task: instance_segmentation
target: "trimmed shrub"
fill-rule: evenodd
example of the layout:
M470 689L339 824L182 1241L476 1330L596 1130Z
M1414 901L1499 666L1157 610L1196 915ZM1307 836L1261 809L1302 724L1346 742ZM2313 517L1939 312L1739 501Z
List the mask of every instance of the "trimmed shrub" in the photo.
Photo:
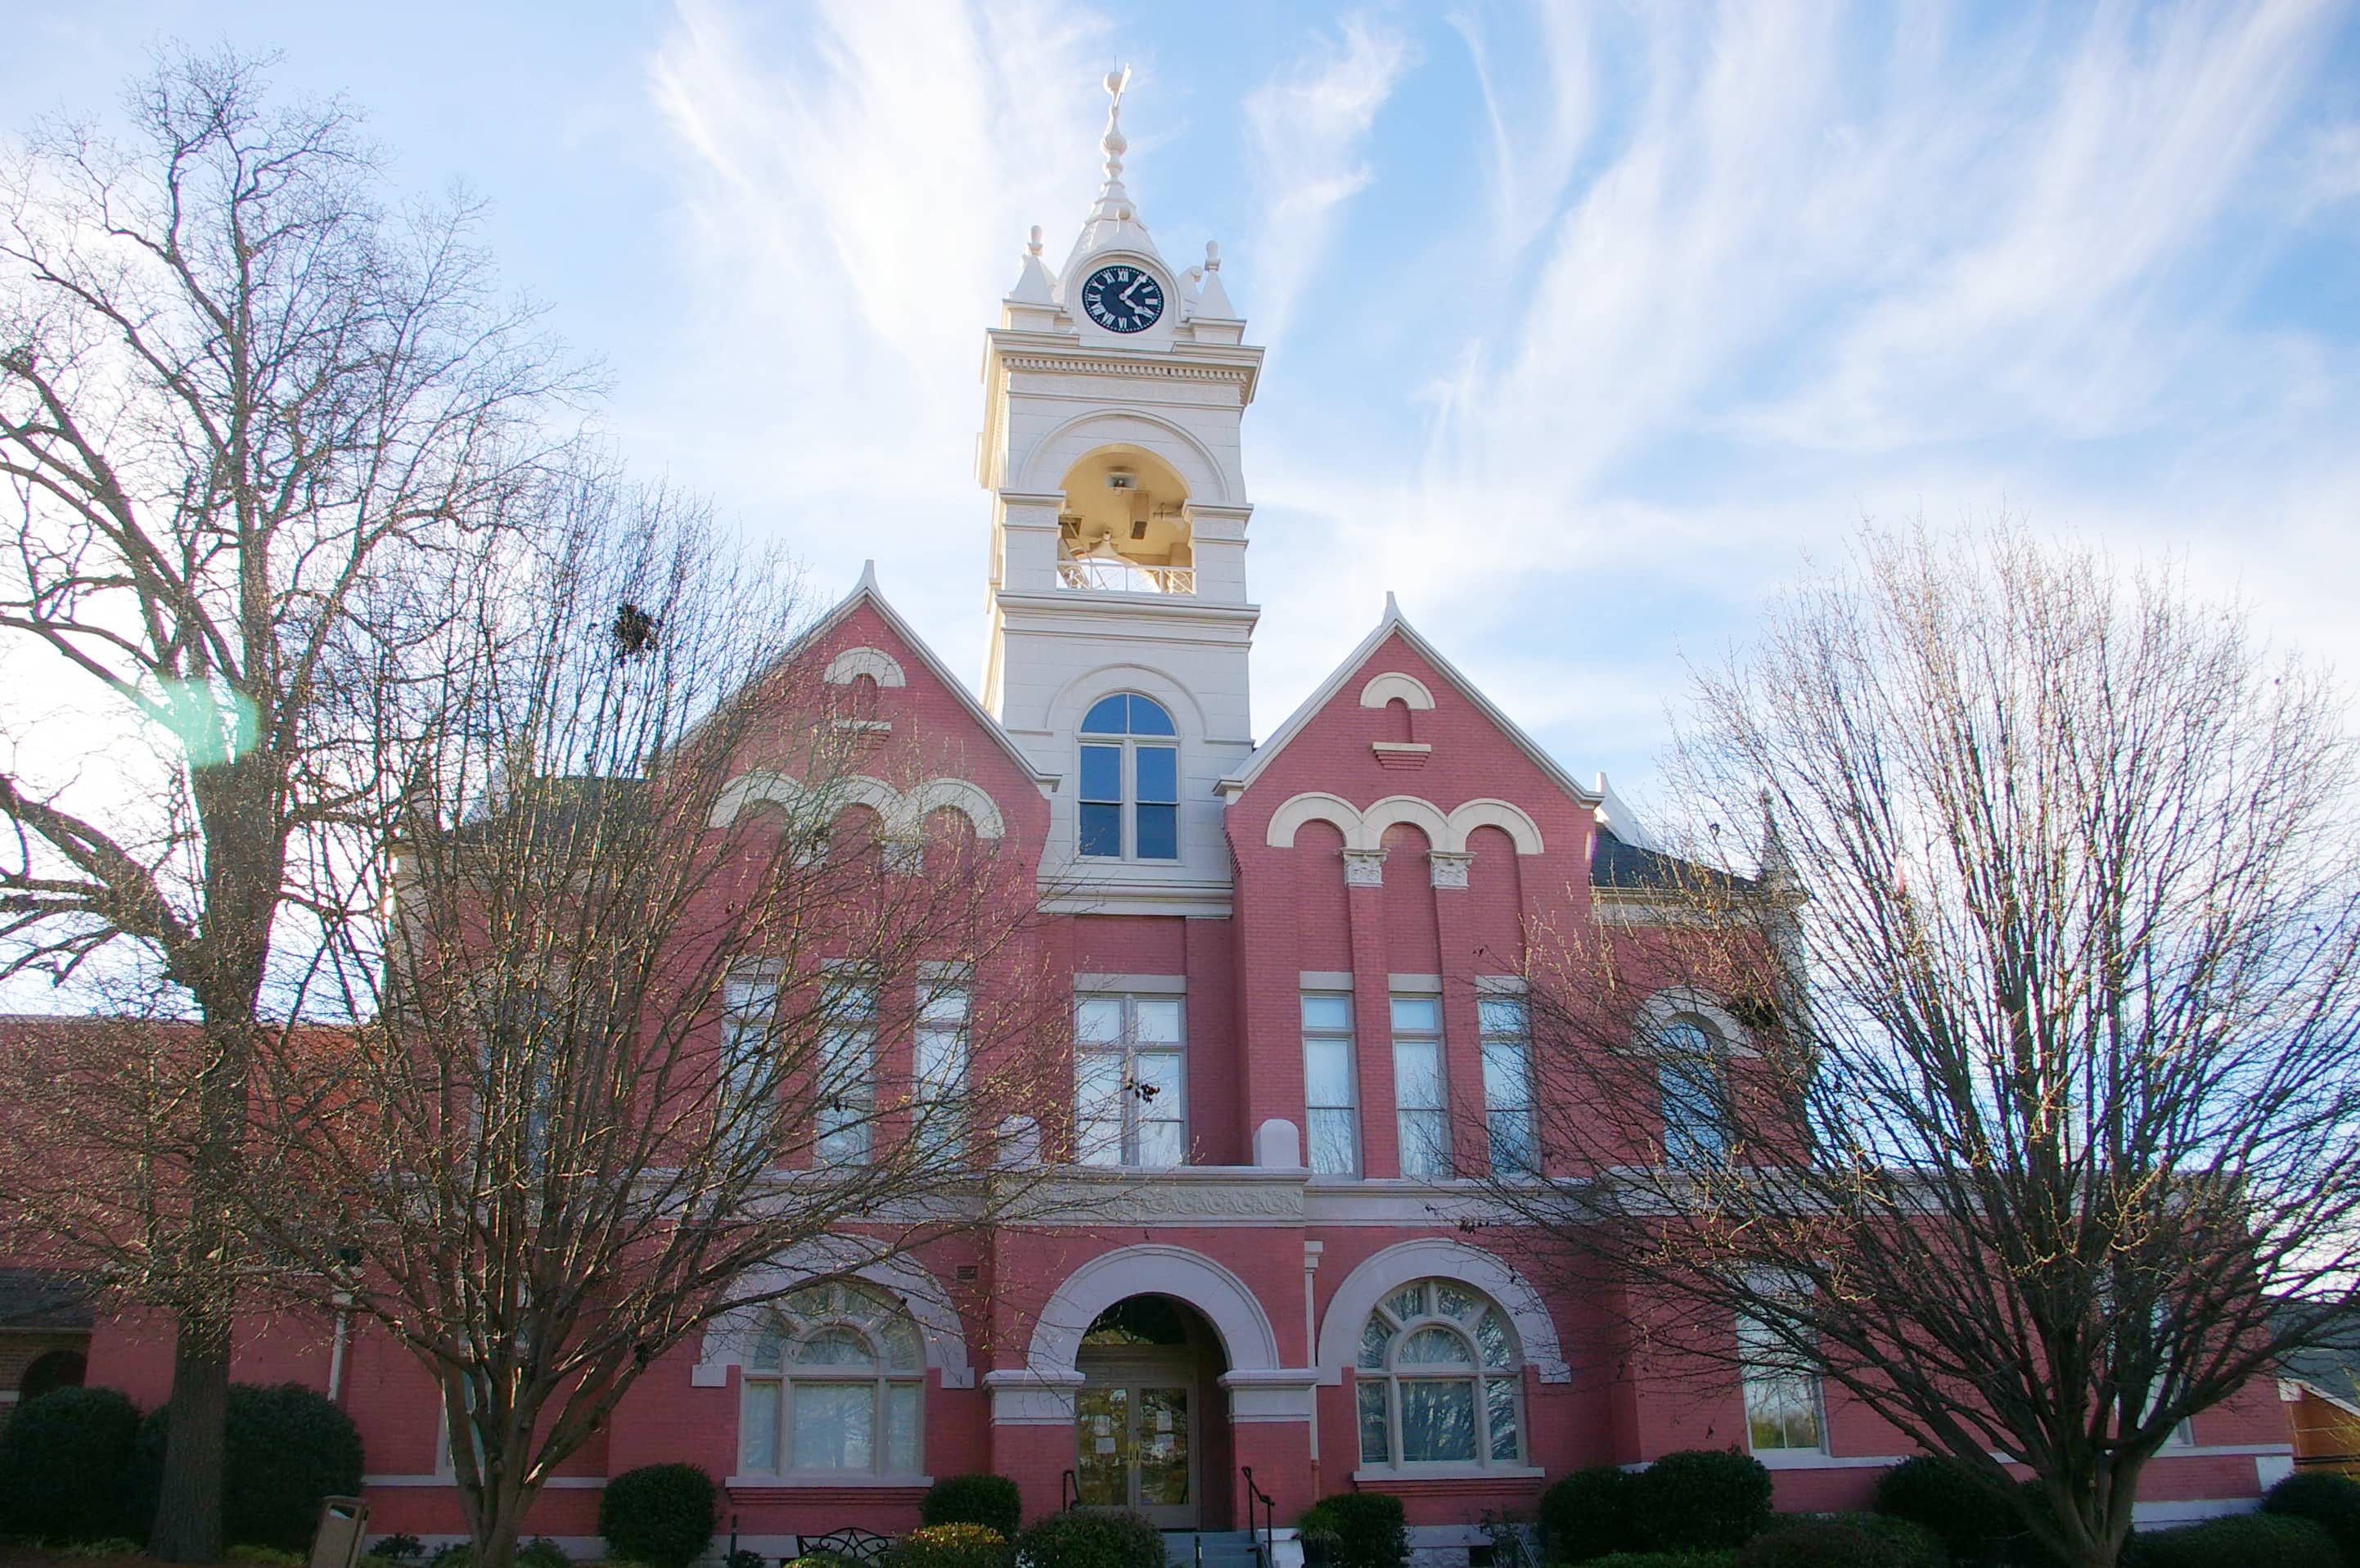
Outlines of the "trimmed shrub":
M1610 1464L1568 1474L1543 1492L1537 1507L1545 1555L1552 1563L1584 1563L1607 1554L1634 1551L1641 1545L1634 1520L1635 1475Z
M1589 1560L1589 1568L1733 1568L1737 1554L1732 1549L1690 1552L1624 1551Z
M125 1533L124 1479L134 1453L140 1424L137 1408L117 1389L92 1387L60 1387L21 1404L0 1430L0 1531L66 1541L87 1541L120 1536Z
M1867 1513L1781 1517L1736 1552L1735 1568L1947 1568L1950 1557L1938 1535L1920 1524L1887 1516Z
M1154 1526L1135 1512L1073 1512L1047 1515L1024 1530L1016 1541L1020 1561L1038 1568L1165 1568L1167 1558L1163 1537Z
M360 1495L364 1459L359 1432L344 1411L315 1389L292 1382L275 1385L230 1384L224 1404L223 1525L227 1544L265 1546L299 1553L308 1551L318 1521L322 1497ZM159 1408L141 1425L132 1469L132 1518L144 1533L154 1520L169 1426L169 1408Z
M537 1537L515 1548L512 1560L517 1568L571 1568L572 1560L563 1548L547 1538Z
M921 1523L926 1526L961 1524L982 1525L1011 1540L1018 1534L1022 1520L1021 1500L1016 1482L1000 1475L981 1474L945 1477L931 1485L921 1505Z
M472 1562L472 1545L467 1542L453 1542L437 1549L428 1560L428 1568L470 1568Z
M1328 1560L1333 1568L1402 1568L1409 1551L1404 1508L1400 1498L1375 1492L1338 1493L1322 1499L1315 1508L1336 1537Z
M2310 1519L2275 1514L2257 1513L2225 1517L2193 1525L2137 1534L2127 1544L2122 1559L2126 1568L2342 1568L2343 1559L2326 1528Z
M684 1463L635 1467L610 1480L603 1490L597 1524L613 1557L628 1559L663 1568L683 1568L708 1548L716 1526L717 1500L714 1481L702 1468Z
M398 1563L415 1561L423 1555L423 1543L416 1535L404 1532L397 1532L382 1536L369 1550L369 1554Z
M1947 1456L1926 1454L1910 1458L1883 1474L1877 1484L1874 1505L1877 1514L1918 1523L1933 1532L1953 1556L1967 1557L1983 1552L1993 1538L2016 1534L2022 1527L2005 1496L1959 1461Z
M923 1526L904 1535L890 1550L886 1558L887 1568L1007 1568L1010 1554L1007 1538L997 1530L980 1524L961 1522Z
M2347 1568L2360 1568L2360 1479L2321 1471L2290 1475L2271 1487L2262 1502L2262 1510L2269 1515L2309 1519L2323 1527L2336 1542Z
M1633 1517L1642 1544L1653 1550L1708 1550L1741 1547L1765 1526L1771 1518L1772 1481L1766 1469L1752 1456L1732 1450L1692 1450L1665 1454L1633 1477Z
M724 1568L766 1568L770 1560L759 1552L745 1549L740 1549L729 1553L724 1561Z

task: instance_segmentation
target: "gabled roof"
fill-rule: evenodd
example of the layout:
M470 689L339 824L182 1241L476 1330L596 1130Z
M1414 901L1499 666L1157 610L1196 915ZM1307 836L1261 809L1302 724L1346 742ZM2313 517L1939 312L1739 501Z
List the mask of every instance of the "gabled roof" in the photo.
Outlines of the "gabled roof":
M71 1275L38 1269L11 1267L0 1269L0 1329L30 1330L88 1330L95 1318L90 1303L88 1288Z
M1412 626L1401 613L1394 595L1388 591L1384 614L1376 627L1265 742L1256 749L1239 775L1220 781L1216 790L1230 799L1242 793L1328 704L1388 638L1397 633L1568 795L1585 806L1597 807L1601 795L1579 784L1556 760L1508 717Z
M940 683L954 695L978 724L987 731L1025 777L1044 787L1054 784L1055 776L1040 772L962 682L953 674L930 647L882 596L877 583L874 559L866 561L855 589L789 647L783 658L792 659L843 622L860 604L868 603Z

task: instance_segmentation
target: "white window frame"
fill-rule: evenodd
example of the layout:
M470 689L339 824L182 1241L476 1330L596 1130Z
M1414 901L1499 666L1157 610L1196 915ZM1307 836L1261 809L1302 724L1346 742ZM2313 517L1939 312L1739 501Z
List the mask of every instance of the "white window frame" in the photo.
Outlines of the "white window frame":
M831 970L822 982L827 988L822 1003L825 1014L814 1067L819 1080L814 1084L814 1162L817 1166L867 1166L874 1157L880 992L875 978L861 969L848 966Z
M814 1289L847 1293L883 1307L912 1332L919 1348L913 1366L892 1366L876 1317L864 1315L851 1307L798 1306L808 1292L799 1291L763 1310L763 1325L780 1333L781 1352L777 1367L759 1367L741 1365L735 1477L788 1485L838 1485L880 1480L916 1481L923 1479L927 1381L922 1330L905 1303L865 1282L847 1281ZM842 1387L865 1384L870 1387L870 1464L866 1469L794 1466L794 1423L797 1386ZM794 1362L792 1345L831 1330L848 1330L868 1343L872 1357L866 1367L839 1369ZM890 1407L896 1391L914 1392L912 1447L907 1465L891 1464L890 1432ZM748 1442L754 1427L748 1414L758 1400L769 1401L771 1428L771 1464L766 1467L749 1464Z
M968 1152L967 1100L971 1091L972 1054L971 1034L974 991L972 971L965 966L922 967L912 1038L913 1098L917 1134L930 1153L953 1161L964 1159Z
M725 978L722 990L722 1076L716 1113L724 1124L720 1141L739 1140L738 1147L767 1141L775 1148L778 1110L775 1099L775 1035L781 984L775 967L738 970ZM770 1101L766 1107L748 1110L746 1102L759 1093Z
M1487 988L1480 990L1477 997L1485 1108L1486 1159L1494 1177L1528 1177L1539 1174L1536 1095L1534 1082L1529 1008L1524 994ZM1504 1124L1521 1139L1522 1159L1511 1165L1502 1160Z
M1766 1356L1783 1363L1791 1356L1786 1345L1756 1317L1741 1313L1737 1321L1741 1393L1748 1452L1766 1461L1822 1456L1830 1453L1823 1377L1817 1373L1801 1371L1789 1365L1773 1365L1753 1352L1756 1346L1765 1347ZM1781 1441L1765 1443L1757 1440L1755 1409L1775 1400L1780 1404ZM1807 1443L1785 1441L1784 1423L1794 1417L1797 1406L1812 1423L1812 1441Z
M1305 1046L1306 1077L1306 1158L1314 1174L1355 1177L1362 1172L1358 1076L1350 992L1306 986L1299 993L1299 1012ZM1315 1047L1341 1046L1345 1071L1344 1098L1341 1104L1313 1101L1313 1056ZM1321 1162L1321 1151L1328 1146L1320 1135L1323 1117L1329 1127L1340 1127L1344 1157L1341 1164ZM1340 1025L1315 1025L1309 1015L1313 1003L1333 1003L1340 1005L1343 1020Z
M1388 1019L1393 1063L1398 1168L1403 1179L1445 1181L1453 1175L1453 1155L1450 1142L1448 1075L1442 1000L1437 992L1394 990L1388 993ZM1404 1047L1415 1050L1432 1049L1434 1104L1410 1103L1404 1095ZM1433 1011L1432 1028L1404 1028L1400 1011L1404 1003L1429 1005ZM1414 1157L1413 1149L1424 1151Z
M1395 1288L1371 1310L1354 1355L1353 1451L1360 1468L1401 1475L1524 1473L1530 1446L1529 1417L1524 1390L1524 1360L1511 1313L1493 1295L1463 1280L1428 1277ZM1406 1459L1401 1385L1420 1382L1470 1382L1475 1420L1472 1459ZM1462 1343L1468 1354L1463 1377L1451 1364L1400 1364L1397 1354L1412 1335L1426 1328L1442 1328ZM1515 1429L1514 1453L1494 1455L1491 1388L1495 1383L1507 1388ZM1362 1418L1373 1397L1384 1412L1387 1454L1382 1461L1369 1456ZM1477 1328L1486 1317L1492 1320L1506 1348L1506 1362L1486 1362ZM1381 1322L1389 1328L1379 1368L1367 1367L1371 1325ZM1471 1299L1474 1310L1461 1314L1444 1312L1438 1291L1446 1288ZM1398 1305L1411 1290L1421 1293L1418 1310L1404 1313Z
M1076 729L1075 846L1078 857L1088 861L1178 865L1185 852L1179 800L1180 792L1178 721L1168 703L1142 693L1126 690L1106 693L1090 700L1082 716L1086 725L1089 710L1111 696L1136 697L1153 704L1173 726L1173 735L1140 735L1126 729L1121 734ZM1118 750L1118 801L1085 799L1081 794L1083 775L1082 751L1094 746ZM1173 753L1174 799L1170 802L1142 802L1138 779L1138 753L1143 750L1164 750ZM1139 853L1137 819L1141 805L1169 806L1174 818L1173 855L1148 857ZM1118 808L1120 850L1112 856L1083 850L1083 812L1087 806L1112 804Z
M1655 1058L1658 1107L1663 1127L1662 1148L1665 1164L1675 1167L1720 1161L1729 1153L1728 1129L1720 1117L1720 1106L1728 1093L1728 1065L1732 1053L1732 1043L1716 1022L1699 1011L1684 1008L1651 1024L1646 1043ZM1699 1094L1710 1102L1704 1117L1675 1115L1675 1106L1693 1106Z
M1186 998L1180 992L1096 989L1077 992L1076 1004L1076 1163L1108 1168L1142 1168L1143 1128L1172 1124L1179 1149L1175 1166L1189 1163L1190 1145L1187 1112ZM1114 1159L1090 1157L1103 1144L1093 1144L1089 1124L1108 1118L1090 1115L1085 1096L1093 1065L1102 1072L1110 1058L1119 1087L1115 1091L1119 1124ZM1175 1018L1174 1041L1142 1041L1137 1020L1142 1004L1171 1004ZM1118 1037L1109 1041L1087 1038L1080 1019L1092 1003L1119 1004L1120 1010ZM1172 1058L1171 1090L1175 1102L1168 1113L1156 1102L1166 1085L1145 1085L1140 1075L1141 1058Z

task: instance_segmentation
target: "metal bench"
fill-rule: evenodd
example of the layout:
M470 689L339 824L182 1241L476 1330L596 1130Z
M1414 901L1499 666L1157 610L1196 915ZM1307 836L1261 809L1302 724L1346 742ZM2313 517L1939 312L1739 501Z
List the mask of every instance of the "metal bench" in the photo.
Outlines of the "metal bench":
M817 1536L797 1536L797 1553L802 1556L824 1553L859 1563L874 1562L882 1558L890 1548L891 1541L888 1537L858 1528L846 1528Z

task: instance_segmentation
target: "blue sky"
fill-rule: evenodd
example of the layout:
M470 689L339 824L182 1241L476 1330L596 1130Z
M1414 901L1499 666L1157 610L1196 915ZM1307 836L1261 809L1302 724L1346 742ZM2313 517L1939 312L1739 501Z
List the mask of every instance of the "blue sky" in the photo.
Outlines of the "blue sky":
M2360 665L2360 14L2321 0L2147 7L1620 4L1470 6L1011 4L341 5L87 0L16 10L0 61L0 125L51 106L99 113L159 38L282 49L285 88L348 93L417 190L460 181L488 200L502 268L612 379L602 420L640 466L710 493L726 517L788 546L830 599L875 555L884 587L959 671L980 673L987 500L972 478L981 341L1035 222L1060 258L1095 189L1105 69L1131 63L1126 180L1166 256L1184 267L1218 238L1229 291L1271 355L1246 433L1259 633L1256 729L1265 735L1374 621L1391 587L1414 620L1573 768L1644 785L1682 668L1743 635L1765 594L1869 517L1950 524L2005 510L2139 554L2180 552L2201 584L2246 593L2278 636Z

